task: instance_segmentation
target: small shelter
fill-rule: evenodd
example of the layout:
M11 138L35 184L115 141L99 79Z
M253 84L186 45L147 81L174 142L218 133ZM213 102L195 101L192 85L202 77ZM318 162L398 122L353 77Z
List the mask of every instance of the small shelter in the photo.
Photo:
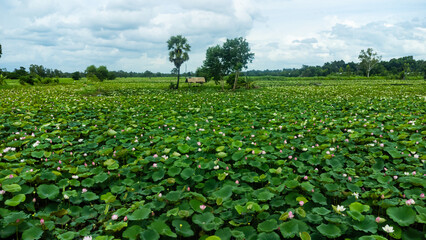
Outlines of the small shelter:
M185 81L187 83L190 85L192 83L197 83L201 85L206 82L204 77L187 77Z

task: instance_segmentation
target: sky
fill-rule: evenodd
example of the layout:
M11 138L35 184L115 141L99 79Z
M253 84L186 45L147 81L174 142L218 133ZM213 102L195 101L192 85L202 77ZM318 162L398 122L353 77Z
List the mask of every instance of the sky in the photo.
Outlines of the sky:
M412 56L416 59L426 59L426 0L418 0L244 0L74 0L70 1L56 0L0 0L0 41L3 51L0 61L0 68L5 68L10 71L21 66L28 68L30 64L42 65L47 68L58 69L65 72L84 71L88 65L105 65L110 70L120 70L138 72L150 71L168 73L174 66L168 59L167 41L171 36L180 35L186 37L191 48L189 61L182 65L181 71L194 71L202 65L207 48L223 43L227 39L242 37L246 39L255 55L253 62L248 65L248 70L299 68L303 65L322 65L326 62L338 60L359 62L358 55L362 49L372 48L385 60L407 56Z

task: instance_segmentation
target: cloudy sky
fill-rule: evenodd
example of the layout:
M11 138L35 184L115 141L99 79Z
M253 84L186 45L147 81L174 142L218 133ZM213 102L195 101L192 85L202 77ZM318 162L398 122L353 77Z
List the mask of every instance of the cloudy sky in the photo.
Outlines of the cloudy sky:
M426 0L420 0L261 0L74 0L70 1L56 0L1 0L0 9L0 42L4 52L0 60L0 68L6 68L10 71L21 66L28 67L31 63L70 72L82 71L89 65L106 65L109 70L168 72L174 67L168 60L166 41L173 35L181 34L186 37L191 46L190 59L186 64L187 71L193 71L202 64L206 50L209 46L220 44L228 38L245 37L256 57L248 69L277 69L297 67L304 65L321 65L325 62L335 60L358 61L357 57L361 49L374 48L385 60L406 56L412 56L416 59L426 59Z

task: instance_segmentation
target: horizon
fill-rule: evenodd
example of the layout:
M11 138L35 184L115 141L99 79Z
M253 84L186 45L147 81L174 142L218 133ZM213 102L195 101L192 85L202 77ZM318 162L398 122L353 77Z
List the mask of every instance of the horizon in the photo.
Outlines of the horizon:
M68 2L32 0L18 1L6 0L2 7L3 13L0 17L0 42L3 52L0 62L0 67L12 71L22 66L28 69L29 65L34 64L66 72L83 71L88 65L105 66L111 71L140 72L149 71L153 72L170 73L174 66L169 62L166 42L171 36L180 34L188 39L191 46L190 59L186 64L187 72L193 72L202 65L208 47L223 43L227 38L244 37L250 45L255 58L245 71L301 68L302 65L321 66L325 63L334 61L359 62L358 57L361 50L371 48L380 55L384 61L409 56L417 60L426 60L426 18L424 14L426 7L425 1L413 0L403 2L395 1L351 1L339 2L327 0L320 3L312 0L296 1L267 0L260 3L250 0L218 1L214 2L202 1L193 2L188 0L159 2L143 0L139 1L115 0L105 1L98 5L95 1L78 1Z

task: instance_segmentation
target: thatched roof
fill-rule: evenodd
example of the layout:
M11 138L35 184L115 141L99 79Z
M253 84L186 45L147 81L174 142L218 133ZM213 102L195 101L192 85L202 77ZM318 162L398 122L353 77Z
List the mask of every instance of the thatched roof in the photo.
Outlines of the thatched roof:
M186 82L191 83L204 83L206 82L204 77L187 77L186 80Z

